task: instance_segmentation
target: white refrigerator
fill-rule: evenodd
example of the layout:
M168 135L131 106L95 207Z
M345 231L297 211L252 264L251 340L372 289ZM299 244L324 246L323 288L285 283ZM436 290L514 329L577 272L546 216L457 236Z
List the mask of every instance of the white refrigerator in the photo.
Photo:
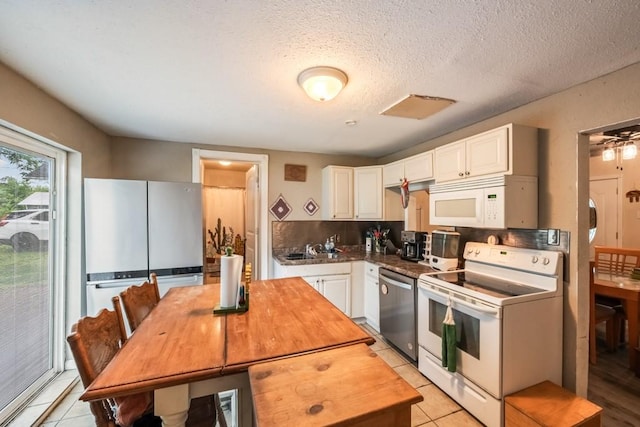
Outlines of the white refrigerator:
M199 285L203 284L203 232L201 184L129 180L95 179L86 178L84 183L85 253L86 283L85 314L93 316L102 308L112 308L111 298L133 284L142 284L153 271L157 274L161 297L172 287L180 286Z

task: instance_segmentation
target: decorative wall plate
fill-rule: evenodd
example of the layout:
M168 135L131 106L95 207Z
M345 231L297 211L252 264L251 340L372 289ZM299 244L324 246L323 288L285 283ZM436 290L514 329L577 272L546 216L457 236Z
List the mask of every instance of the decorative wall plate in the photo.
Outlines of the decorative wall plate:
M281 193L274 203L270 206L270 211L278 221L282 221L290 214L292 210L290 206L286 201Z
M305 203L303 208L308 215L312 216L319 210L319 206L318 205L313 199L314 198L309 198L309 200Z

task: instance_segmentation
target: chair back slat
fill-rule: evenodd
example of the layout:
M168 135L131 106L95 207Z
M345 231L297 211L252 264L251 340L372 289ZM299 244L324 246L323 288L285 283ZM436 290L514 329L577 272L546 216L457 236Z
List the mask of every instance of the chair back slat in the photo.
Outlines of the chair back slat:
M630 275L634 268L640 267L640 249L628 248L607 247L603 246L595 246L595 267L598 272L602 272L621 275Z

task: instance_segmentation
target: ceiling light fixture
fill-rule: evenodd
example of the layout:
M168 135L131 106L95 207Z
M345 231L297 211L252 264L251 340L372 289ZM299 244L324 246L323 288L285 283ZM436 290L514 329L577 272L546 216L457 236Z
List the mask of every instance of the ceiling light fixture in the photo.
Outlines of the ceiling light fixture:
M225 166L230 166L232 162L227 160L220 160L218 161L220 165Z
M319 66L306 69L300 73L297 80L299 84L309 97L317 101L327 101L333 99L344 87L348 81L347 75L342 71L336 68L323 66Z
M615 151L613 148L609 147L609 148L604 149L602 153L602 160L605 161L611 161L615 159Z
M622 149L622 157L624 160L628 160L633 159L636 157L637 153L637 148L633 142L628 143L630 144L625 144Z

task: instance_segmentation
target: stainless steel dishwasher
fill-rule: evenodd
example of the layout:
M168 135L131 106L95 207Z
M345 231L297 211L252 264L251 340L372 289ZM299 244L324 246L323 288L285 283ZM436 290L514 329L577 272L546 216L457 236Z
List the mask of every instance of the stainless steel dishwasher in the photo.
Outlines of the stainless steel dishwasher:
M379 268L380 321L380 329L382 336L400 350L415 363L417 362L416 306L417 292L416 279L382 268Z

